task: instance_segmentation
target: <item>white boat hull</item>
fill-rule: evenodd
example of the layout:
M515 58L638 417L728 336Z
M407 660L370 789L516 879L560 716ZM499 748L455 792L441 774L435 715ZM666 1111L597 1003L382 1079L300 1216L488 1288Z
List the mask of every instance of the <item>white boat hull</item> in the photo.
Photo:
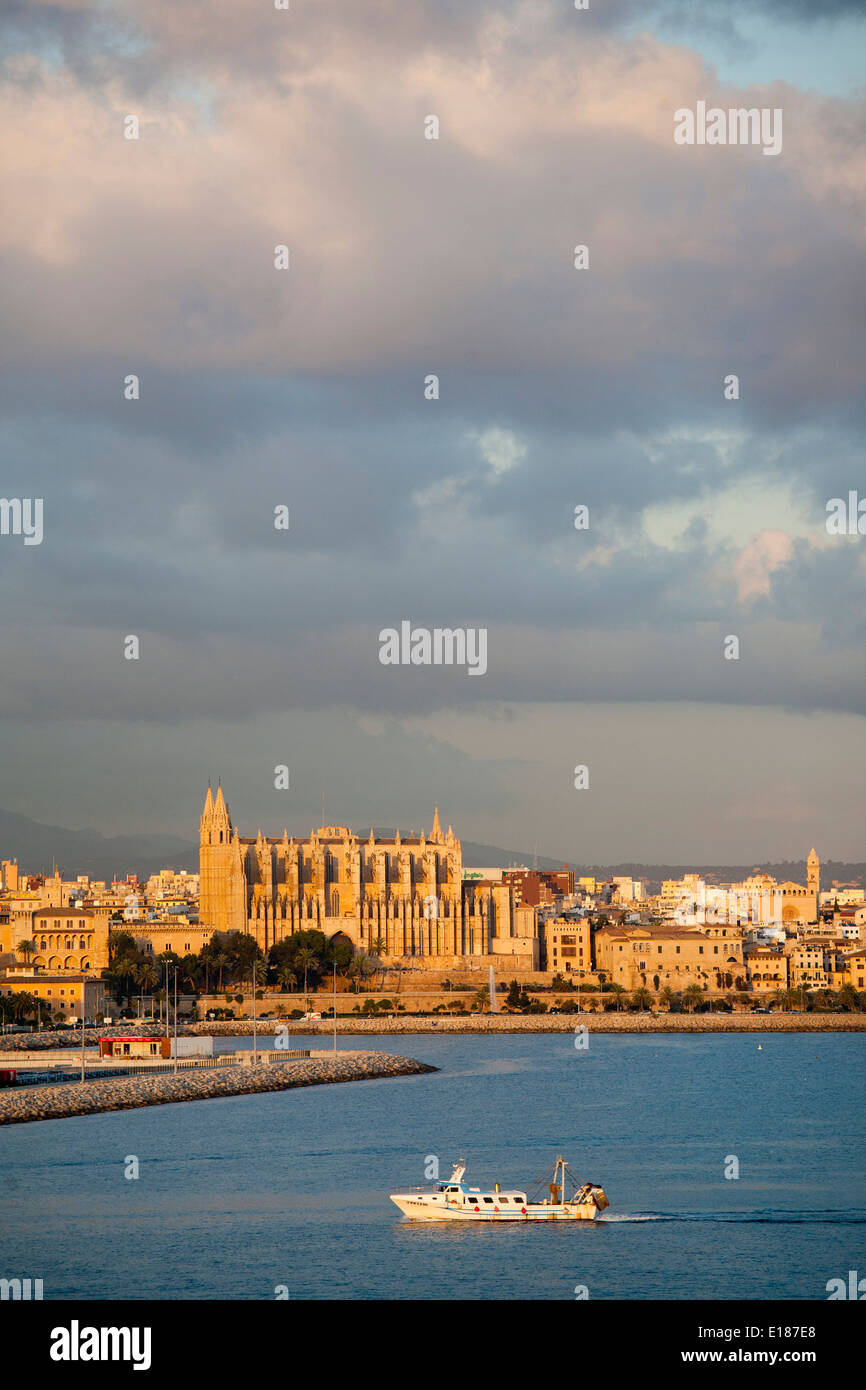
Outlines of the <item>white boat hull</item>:
M501 1211L468 1208L463 1206L439 1204L435 1205L421 1198L407 1194L394 1194L390 1198L405 1216L414 1220L430 1221L515 1222L538 1221L591 1221L597 1218L599 1210L594 1202L587 1204L530 1204L520 1210Z

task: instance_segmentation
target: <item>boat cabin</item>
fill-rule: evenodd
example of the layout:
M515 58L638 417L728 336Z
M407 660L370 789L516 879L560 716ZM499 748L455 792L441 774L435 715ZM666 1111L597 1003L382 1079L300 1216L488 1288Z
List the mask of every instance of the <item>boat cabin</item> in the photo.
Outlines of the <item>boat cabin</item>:
M462 1182L439 1183L435 1193L431 1194L431 1201L436 1202L443 1202L448 1205L461 1206L480 1211L487 1209L494 1211L517 1207L522 1208L526 1206L526 1194L518 1191L501 1192L503 1191L483 1192L478 1188L470 1188Z

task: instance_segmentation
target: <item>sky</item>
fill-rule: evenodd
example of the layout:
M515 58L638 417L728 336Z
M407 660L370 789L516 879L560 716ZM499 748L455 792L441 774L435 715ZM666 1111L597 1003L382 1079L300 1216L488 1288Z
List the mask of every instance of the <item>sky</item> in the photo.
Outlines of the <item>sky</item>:
M863 460L866 18L861 2L591 3L583 12L560 0L292 0L288 12L251 0L32 1L5 5L0 40L4 215L0 222L2 496L43 499L42 544L1 534L0 806L42 821L110 833L171 832L195 839L207 781L221 779L240 832L303 832L326 823L430 828L434 806L464 839L580 862L743 863L792 858L864 859L866 538L827 532L827 502L866 492ZM400 625L487 630L487 669L380 663L380 633ZM783 146L676 144L674 113L697 105L782 111Z

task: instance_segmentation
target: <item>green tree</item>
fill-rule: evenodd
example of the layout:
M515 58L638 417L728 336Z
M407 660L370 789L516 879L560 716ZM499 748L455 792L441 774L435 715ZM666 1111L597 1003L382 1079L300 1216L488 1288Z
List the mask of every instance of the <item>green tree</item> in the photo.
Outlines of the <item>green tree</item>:
M297 967L303 971L304 979L304 992L306 996L308 989L308 978L310 969L319 967L320 959L315 950L308 946L301 946L295 953L295 960ZM360 976L360 966L358 972Z
M704 988L695 984L691 984L683 991L683 1004L688 1012L693 1012L699 1004L703 1001L704 995Z
M838 992L837 996L840 1008L847 1012L863 1012L864 1008L863 1000L864 996L858 993L852 985L846 983Z
M288 964L284 963L279 966L277 970L277 981L281 990L286 993L292 992L297 983L297 977L294 972Z
M221 949L214 955L213 964L218 972L218 988L221 993L223 990L223 976L224 972L231 964L231 958L225 950Z
M145 960L136 969L136 980L144 993L151 993L160 982L162 977L153 960Z
M473 996L472 1005L473 1009L483 1010L489 1003L489 986L485 984L478 989Z

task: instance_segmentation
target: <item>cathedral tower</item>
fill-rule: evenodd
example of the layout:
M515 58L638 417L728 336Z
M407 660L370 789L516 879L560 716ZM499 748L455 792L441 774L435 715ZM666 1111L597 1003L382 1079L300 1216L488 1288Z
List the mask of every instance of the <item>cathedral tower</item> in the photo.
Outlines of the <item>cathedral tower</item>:
M810 894L814 892L817 906L820 883L820 860L813 846L807 860L807 888Z
M232 856L232 826L229 811L220 784L215 799L209 784L200 823L200 922L216 931L245 930L243 908L240 923L232 919L236 917L233 888L237 873L237 845Z

